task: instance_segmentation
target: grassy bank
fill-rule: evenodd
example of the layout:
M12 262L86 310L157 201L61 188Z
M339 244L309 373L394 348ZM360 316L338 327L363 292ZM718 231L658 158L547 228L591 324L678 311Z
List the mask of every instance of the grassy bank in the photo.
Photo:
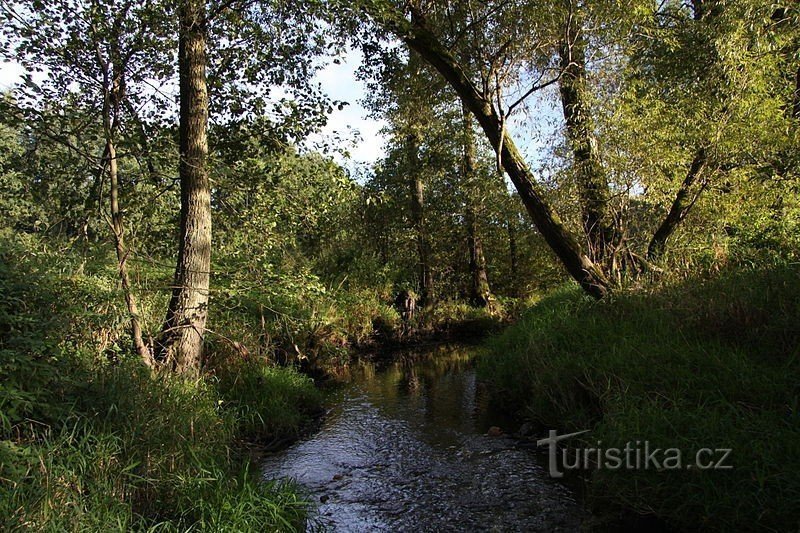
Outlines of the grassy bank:
M0 504L0 529L55 531L159 530L256 531L291 530L304 519L306 506L295 487L259 481L240 445L245 440L268 442L296 435L320 405L321 397L311 381L290 368L277 368L258 356L233 359L223 350L215 351L215 363L201 379L192 381L169 375L151 375L127 350L124 315L113 275L68 248L56 249L50 242L5 237L0 252ZM145 312L158 307L156 299L143 299Z
M352 348L417 339L417 332L447 332L465 323L473 330L495 324L501 316L455 302L443 304L418 324L403 324L391 305L392 292L332 289L301 268L288 274L242 268L222 256L215 270L205 369L201 379L190 381L175 375L152 375L131 352L127 316L115 266L114 252L110 247L0 230L0 529L27 529L51 531L155 529L164 530L292 530L302 522L307 509L296 487L261 482L246 458L244 442L278 445L294 439L320 410L322 395L298 368L324 370L347 364ZM167 305L172 260L149 258L130 262L146 338L157 333Z
M491 343L491 354L481 360L479 371L493 389L497 400L543 428L557 428L569 431L592 429L582 440L572 439L569 445L624 448L626 442L649 441L652 447L679 448L691 459L699 448L731 448L732 470L589 470L589 500L600 517L613 518L617 512L630 511L656 517L679 529L795 531L800 523L800 272L796 265L762 270L736 270L709 280L697 280L623 294L602 302L591 301L572 288L555 292L530 309L520 321Z

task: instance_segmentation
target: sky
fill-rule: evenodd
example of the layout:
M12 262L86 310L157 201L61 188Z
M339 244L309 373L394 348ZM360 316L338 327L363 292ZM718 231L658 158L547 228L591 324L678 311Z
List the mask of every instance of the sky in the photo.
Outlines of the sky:
M386 126L386 122L369 117L368 111L360 104L365 95L366 85L356 77L356 72L362 61L361 51L352 49L342 56L339 65L331 62L316 74L316 79L324 90L332 100L349 102L340 110L334 108L326 126L319 134L312 135L305 143L310 146L338 135L346 142L344 148L350 153L350 161L346 160L340 155L334 153L334 158L341 164L351 170L355 167L372 164L385 155L386 137L381 133L381 129Z
M0 61L0 91L6 91L12 88L13 85L19 82L24 71L18 64L6 62L7 61Z
M304 148L311 149L323 143L337 146L340 150L329 154L352 174L370 166L385 155L386 137L381 131L386 125L385 121L371 118L368 112L361 104L366 88L365 84L355 76L362 60L361 51L352 48L340 57L340 63L330 62L316 74L316 79L331 99L349 103L340 110L335 108L326 126L303 143ZM544 94L531 97L532 106L528 112L516 114L510 122L509 131L530 164L535 169L546 161L549 148L553 142L553 137L560 127L559 114L553 104L553 99ZM0 62L0 91L8 90L21 79L24 70L15 63ZM341 151L346 151L350 157L345 157Z

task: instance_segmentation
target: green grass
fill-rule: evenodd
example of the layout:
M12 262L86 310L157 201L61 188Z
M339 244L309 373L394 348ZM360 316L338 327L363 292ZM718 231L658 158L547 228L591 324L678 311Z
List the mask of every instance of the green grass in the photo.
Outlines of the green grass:
M189 381L173 376L152 376L135 361L126 361L97 370L95 365L71 376L72 383L59 400L72 403L66 416L46 425L29 421L17 423L3 441L3 479L0 483L0 513L3 529L26 528L50 531L156 529L163 530L293 530L303 521L306 507L293 486L263 483L248 471L248 462L235 446L238 440L256 435L252 417L256 407L246 412L228 400L233 391L223 392L205 380ZM314 405L320 396L311 383L292 370L262 367L263 387L259 394L284 393L298 400L298 407L268 405L259 414L258 437L296 434L306 417L300 409ZM252 391L234 389L243 403Z
M519 322L490 343L491 353L480 361L479 374L490 383L495 401L544 427L571 430L592 429L582 443L622 448L627 441L647 440L654 446L679 448L692 455L700 448L732 448L733 470L717 471L594 470L590 475L589 499L602 518L623 510L656 516L674 527L690 530L797 530L800 520L800 269L792 265L763 270L734 270L711 280L696 279L652 290L624 293L602 302L591 301L572 288L560 289L532 308Z
M54 249L48 243L23 236L0 238L0 508L0 530L70 531L149 530L160 531L288 531L301 527L307 508L296 486L261 481L240 444L245 440L270 441L295 437L320 407L321 397L311 380L290 368L277 368L260 356L226 363L200 379L190 380L167 374L152 375L125 347L128 343L113 271L91 257L83 262L76 252ZM143 308L158 308L156 298L146 299Z
M309 416L318 413L323 400L321 391L313 387L309 378L291 369L267 365L256 359L249 359L236 364L229 364L217 371L216 388L220 393L220 406L234 414L237 427L237 434L247 439L261 441L277 438L295 438L308 421Z

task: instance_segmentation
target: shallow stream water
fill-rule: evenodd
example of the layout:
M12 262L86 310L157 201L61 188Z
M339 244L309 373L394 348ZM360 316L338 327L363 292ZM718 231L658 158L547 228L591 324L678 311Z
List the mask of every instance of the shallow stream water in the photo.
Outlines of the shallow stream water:
M348 383L334 391L333 406L319 431L285 450L265 457L262 473L266 479L292 478L302 485L316 505L309 523L308 530L364 531L579 531L584 514L569 489L549 478L541 457L530 450L520 448L512 437L486 435L490 426L506 427L507 418L489 409L487 394L476 380L473 362L474 349L462 346L438 346L401 353L393 362L380 365L365 362L354 365Z

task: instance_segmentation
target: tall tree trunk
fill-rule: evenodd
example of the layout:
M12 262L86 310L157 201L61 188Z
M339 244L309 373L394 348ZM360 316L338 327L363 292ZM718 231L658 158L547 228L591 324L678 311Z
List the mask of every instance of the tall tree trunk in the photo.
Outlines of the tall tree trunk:
M501 138L501 119L490 101L481 94L467 77L453 56L423 24L416 15L413 22L407 27L402 22L395 29L397 35L416 51L444 77L476 118L494 149L501 154L503 168L511 179L536 227L570 274L586 292L597 298L603 297L608 291L608 282L600 267L593 262L590 257L583 253L579 243L566 228L547 202L531 171L527 166L514 142L506 136Z
M103 168L108 170L109 184L109 197L110 225L113 235L118 265L118 272L127 310L130 317L130 335L135 350L146 366L153 366L153 359L150 350L144 341L137 302L132 290L127 263L129 252L125 244L123 216L119 199L119 180L118 161L114 139L119 127L120 103L125 100L124 66L119 56L117 47L113 45L111 61L107 61L98 50L97 59L103 73L103 129L106 143L104 151Z
M430 261L430 247L427 232L425 215L424 186L420 177L421 165L418 152L420 143L418 135L414 133L409 133L406 138L406 145L410 193L411 220L414 228L418 259L418 271L421 292L420 300L423 305L430 306L434 303L435 296Z
M666 242L689 212L702 191L702 186L690 197L691 190L700 177L707 164L706 151L702 148L696 152L689 169L676 195L666 216L655 232L649 244L647 256L649 261L655 261L661 258L666 248Z
M517 239L517 231L515 221L511 218L508 219L507 226L509 249L509 258L510 280L511 288L513 296L518 296L519 291L518 278L518 262Z
M180 156L179 171L181 187L181 214L179 251L172 295L160 342L161 346L160 357L179 373L197 374L201 368L203 344L208 311L211 257L211 221L210 184L206 166L207 152L208 97L206 75L206 30L205 7L203 0L182 0L179 8L180 30L179 42L180 140Z
M479 232L476 209L475 172L475 147L472 117L468 109L463 106L463 135L464 139L463 152L463 188L465 192L466 200L465 219L469 252L470 290L470 300L473 305L480 307L485 307L490 304L491 295L481 237Z
M613 222L608 213L609 194L607 176L599 157L589 107L586 101L587 82L586 77L586 63L584 41L576 13L571 12L567 21L563 39L559 47L559 56L562 72L559 81L560 96L568 137L572 151L582 210L582 222L592 260L604 264L608 263L606 255L614 239Z
M150 350L143 340L142 330L137 302L132 292L127 265L128 251L125 244L123 218L119 203L118 163L115 146L112 138L108 137L106 145L106 154L110 185L110 203L111 225L115 243L115 247L118 264L118 271L128 312L130 316L130 330L134 347L137 353L148 366L152 366L153 362Z

